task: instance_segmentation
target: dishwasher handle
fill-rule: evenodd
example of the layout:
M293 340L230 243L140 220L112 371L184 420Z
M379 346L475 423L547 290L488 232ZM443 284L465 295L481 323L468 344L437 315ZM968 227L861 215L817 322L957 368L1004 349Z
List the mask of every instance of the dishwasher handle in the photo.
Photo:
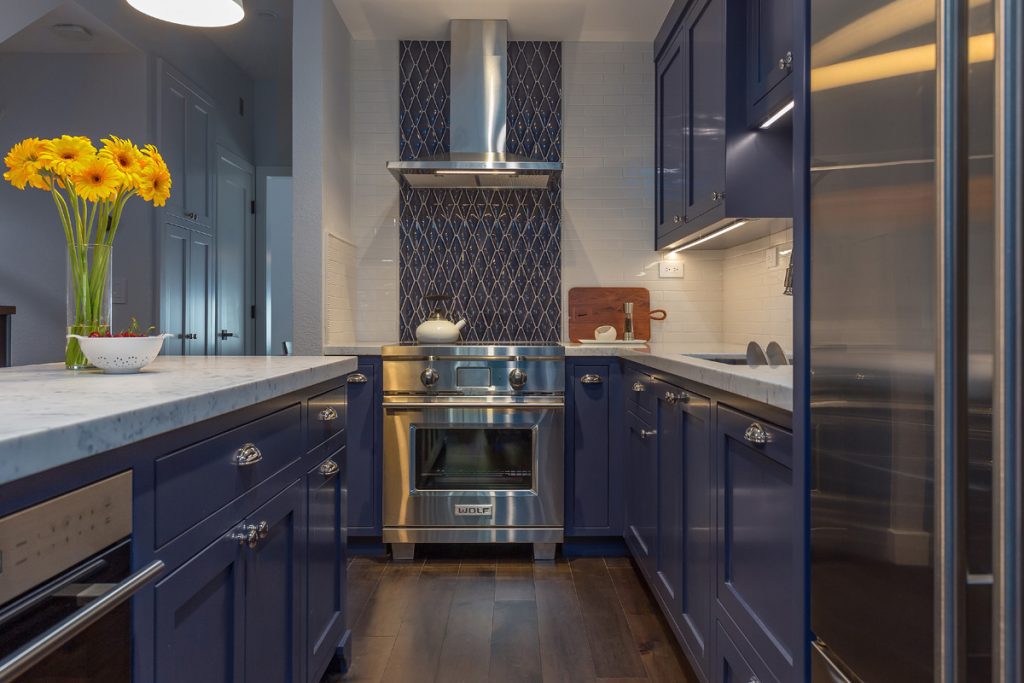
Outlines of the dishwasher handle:
M162 561L156 560L125 579L99 598L69 616L11 654L0 662L0 683L6 683L13 681L96 622L124 603L161 573L165 566Z

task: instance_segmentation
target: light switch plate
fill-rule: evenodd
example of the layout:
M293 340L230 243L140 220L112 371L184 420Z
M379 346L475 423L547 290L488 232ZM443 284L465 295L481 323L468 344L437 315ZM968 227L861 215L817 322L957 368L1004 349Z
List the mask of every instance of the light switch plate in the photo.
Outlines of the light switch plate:
M777 246L773 246L766 250L766 264L768 268L773 268L778 266L779 262L779 250Z
M680 261L661 261L659 264L659 278L673 278L680 279L684 278L684 264Z

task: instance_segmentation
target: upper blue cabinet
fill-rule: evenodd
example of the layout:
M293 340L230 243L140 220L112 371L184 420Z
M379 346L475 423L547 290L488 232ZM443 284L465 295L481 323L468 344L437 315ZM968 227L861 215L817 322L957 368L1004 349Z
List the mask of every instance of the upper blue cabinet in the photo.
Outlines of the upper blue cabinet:
M791 42L791 10L782 6L791 0L676 0L655 42L656 104L656 248L661 249L683 245L743 219L791 217L792 139L788 116L765 128L756 111L771 111L790 83L789 47L781 53L784 69L778 69L778 59L773 57L776 74L765 67L770 55Z

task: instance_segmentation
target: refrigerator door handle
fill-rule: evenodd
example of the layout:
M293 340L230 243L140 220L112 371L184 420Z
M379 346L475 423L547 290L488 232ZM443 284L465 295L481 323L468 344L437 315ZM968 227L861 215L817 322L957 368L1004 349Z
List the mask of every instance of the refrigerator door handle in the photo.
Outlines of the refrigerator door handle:
M1024 442L1021 423L1022 357L1022 333L1020 316L1022 277L1024 273L1021 238L1023 199L1020 187L1024 177L1021 156L1024 152L1021 71L1024 66L1024 12L1020 0L995 0L995 106L994 141L995 243L995 328L993 402L993 654L993 682L1014 683L1024 675L1020 646L1022 636L1021 607L1021 470L1020 455Z
M829 655L826 647L819 641L815 640L811 642L812 647L811 656L811 683L856 683L854 677L847 675Z

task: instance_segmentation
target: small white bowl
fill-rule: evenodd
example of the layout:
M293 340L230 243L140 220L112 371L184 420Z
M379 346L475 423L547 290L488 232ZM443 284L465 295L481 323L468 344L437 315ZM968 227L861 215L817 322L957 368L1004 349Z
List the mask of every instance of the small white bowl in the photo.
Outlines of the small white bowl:
M91 337L79 335L67 335L77 339L84 354L91 364L107 373L118 374L136 373L153 361L160 352L165 338L173 336L171 333L152 336L138 337Z
M612 325L604 325L596 328L594 332L594 339L601 341L611 341L616 339L617 331Z

